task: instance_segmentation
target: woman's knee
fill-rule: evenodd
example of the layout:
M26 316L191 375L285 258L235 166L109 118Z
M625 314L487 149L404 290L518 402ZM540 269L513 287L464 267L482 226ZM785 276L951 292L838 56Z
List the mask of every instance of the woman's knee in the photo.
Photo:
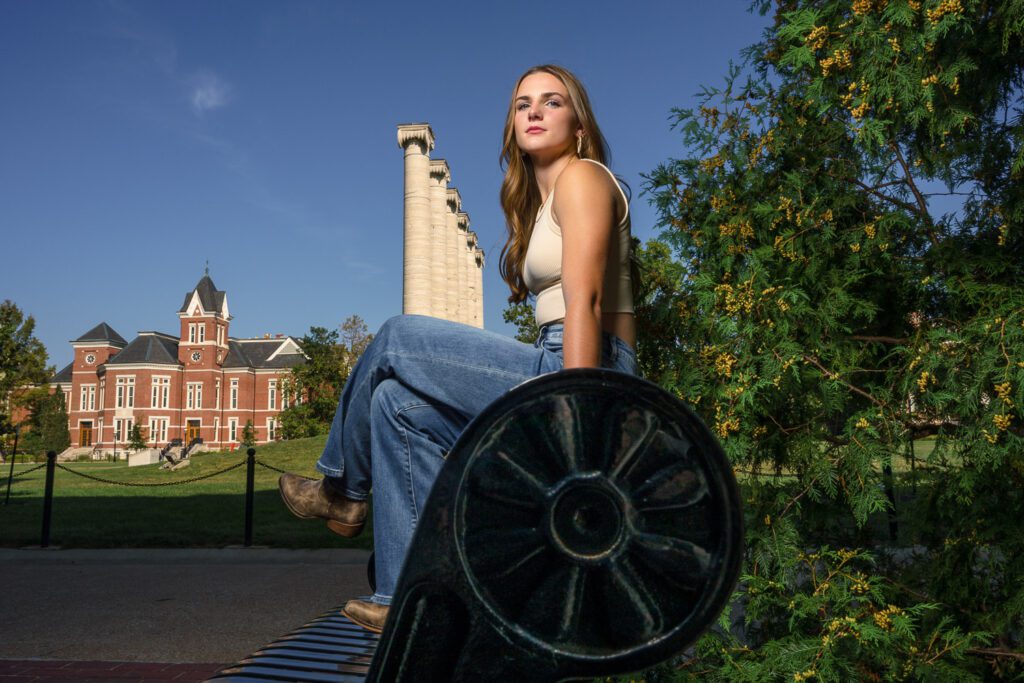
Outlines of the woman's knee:
M374 338L375 343L386 346L413 334L421 333L424 325L428 324L431 318L415 315L403 314L390 317L382 324Z
M376 416L389 413L393 414L395 411L395 405L399 397L402 386L396 379L384 379L375 387L371 396L371 415Z

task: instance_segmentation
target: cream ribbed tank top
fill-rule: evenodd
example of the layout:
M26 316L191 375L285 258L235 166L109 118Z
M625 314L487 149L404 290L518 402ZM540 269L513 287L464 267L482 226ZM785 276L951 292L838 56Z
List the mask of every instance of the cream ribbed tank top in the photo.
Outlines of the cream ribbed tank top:
M539 326L564 320L565 315L565 304L561 284L562 239L561 231L552 214L554 187L539 210L524 261L523 275L526 286L536 297L535 319ZM622 196L625 209L624 215L617 226L610 245L603 286L601 309L603 313L634 313L632 285L630 270L630 248L631 244L628 199L612 173L606 166L594 160L582 159L602 168L612 177Z

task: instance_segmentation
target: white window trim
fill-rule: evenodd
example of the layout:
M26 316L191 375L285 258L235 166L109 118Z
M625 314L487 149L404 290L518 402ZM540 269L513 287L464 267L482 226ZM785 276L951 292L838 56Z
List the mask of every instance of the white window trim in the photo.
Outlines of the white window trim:
M158 409L169 409L170 376L160 376L154 375L151 379L152 384L151 397L151 408Z

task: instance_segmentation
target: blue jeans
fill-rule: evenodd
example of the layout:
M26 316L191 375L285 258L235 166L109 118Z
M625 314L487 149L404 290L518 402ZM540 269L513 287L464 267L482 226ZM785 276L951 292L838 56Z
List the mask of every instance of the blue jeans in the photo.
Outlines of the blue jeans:
M373 517L377 587L372 602L390 604L404 558L428 496L446 456L465 426L485 407L517 384L533 377L562 369L562 324L544 326L537 341L531 345L492 332L430 317L408 315L391 318L383 325L356 364L342 392L323 453L317 463L317 470L337 481L348 498L365 501L372 488L374 496ZM602 366L636 374L635 352L624 341L606 333L602 343Z

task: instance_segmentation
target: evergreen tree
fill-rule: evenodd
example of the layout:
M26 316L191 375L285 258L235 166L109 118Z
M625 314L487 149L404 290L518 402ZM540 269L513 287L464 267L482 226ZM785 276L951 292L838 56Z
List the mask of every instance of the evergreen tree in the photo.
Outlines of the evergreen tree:
M22 403L29 415L22 427L18 449L38 455L44 454L51 450L60 453L70 445L70 436L68 428L68 418L63 391L51 392L47 385L27 391L23 396Z
M243 429L240 440L240 444L245 448L255 447L256 443L256 439L254 426L252 421L249 419Z
M50 394L47 400L41 404L39 414L33 413L33 431L38 431L41 437L41 452L53 451L59 454L70 446L70 435L68 425L68 415L65 402L65 397L63 391L57 390Z
M748 49L746 69L733 68L722 88L709 88L699 109L676 111L686 153L653 171L646 188L657 204L674 265L665 264L663 245L648 243L646 256L660 265L644 294L640 322L655 333L646 343L659 351L654 377L702 413L739 471L746 496L748 560L740 586L747 626L746 643L721 633L704 637L693 666L705 680L973 680L1019 676L1024 615L1024 484L1021 404L1024 400L1024 129L1021 92L1024 85L1024 2L960 0L780 0L763 42Z
M27 396L22 391L46 381L51 369L47 367L47 354L44 346L34 335L35 320L32 316L26 317L20 309L10 300L5 300L0 305L0 436L13 430L14 425L11 421L11 409L21 404Z
M144 449L147 447L145 436L142 428L138 423L134 423L128 434L128 442L127 446L130 450L137 451Z

